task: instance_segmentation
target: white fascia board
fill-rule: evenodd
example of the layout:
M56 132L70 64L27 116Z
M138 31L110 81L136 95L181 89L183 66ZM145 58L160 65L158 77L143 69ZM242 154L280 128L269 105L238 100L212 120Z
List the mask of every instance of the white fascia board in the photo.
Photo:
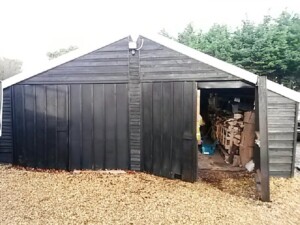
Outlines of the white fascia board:
M277 83L269 80L267 80L267 89L272 91L283 96L288 98L297 102L300 102L300 92L297 92L291 89Z
M8 78L2 81L2 85L3 89L30 78L34 76L54 68L68 62L97 50L102 48L108 45L124 38L128 37L130 35L126 35L116 38L113 39L116 41L112 41L112 38L99 40L101 42L96 44L98 45L91 46L87 48L83 49L77 49L68 53L57 58L38 65L34 68L31 68L11 77Z
M166 47L178 52L204 63L223 71L238 77L242 79L251 83L256 84L257 82L257 75L233 65L213 57L196 50L170 39L157 34L141 34L141 36L151 40ZM276 83L269 80L267 82L267 88L272 91L286 97L291 99L297 102L300 102L300 93Z
M166 47L178 52L209 65L225 72L229 73L249 82L256 84L257 80L257 75L233 65L213 57L194 49L179 43L175 41L157 34L156 35L150 34L145 34L140 35L160 44Z
M245 70L203 53L179 43L157 34L144 34L140 36L142 36L160 44L173 50L188 56L223 71L236 76L251 83L256 84L257 82L257 75ZM112 43L110 36L106 39L102 39L101 43L91 47L84 49L78 49L61 56L46 63L36 67L6 79L2 81L2 87L3 89L34 76L51 69L68 62L87 54L102 48ZM300 102L300 93L292 90L276 83L268 80L267 84L267 88L272 91L279 94L289 98L295 101ZM125 35L118 38L113 39L117 41L129 36L130 35Z

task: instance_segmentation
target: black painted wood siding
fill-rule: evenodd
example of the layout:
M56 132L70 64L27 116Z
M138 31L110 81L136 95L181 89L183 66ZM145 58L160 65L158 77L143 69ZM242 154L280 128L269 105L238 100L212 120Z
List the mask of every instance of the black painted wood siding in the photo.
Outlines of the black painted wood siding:
M178 175L187 180L194 180L190 173L183 171L193 171L194 166L187 170L183 167L194 165L192 154L181 154L182 149L188 146L193 146L189 142L193 136L190 132L183 132L182 118L188 118L191 112L185 111L186 115L181 112L184 96L189 94L184 92L185 85L200 81L207 81L216 82L241 80L241 79L174 51L143 37L144 41L142 49L133 57L128 50L128 38L122 39L107 46L26 80L4 90L3 119L3 135L0 139L0 162L11 162L14 155L13 161L21 164L36 167L71 169L111 169L115 168L144 170L168 177ZM268 98L270 165L270 175L292 176L292 164L294 157L296 102L269 91ZM188 126L194 126L190 116L190 121L185 123ZM184 102L193 101L191 96ZM170 113L170 117L165 116Z
M130 164L129 160L128 125L128 84L96 84L92 85L84 84L82 85L71 85L70 90L70 169L129 169Z
M14 158L14 162L25 166L45 168L68 169L129 169L128 138L128 117L127 84L73 84L71 85L16 85L13 87L14 97L14 135L15 139Z
M6 88L3 92L3 108L2 129L2 135L0 138L0 162L7 163L12 163L13 145L12 124L12 117L11 96L11 88Z
M236 80L241 80L241 79L203 63L189 57L159 44L148 39L143 37L140 37L144 39L144 43L142 48L140 51L140 75L142 81L156 81L161 80L176 81L185 80L208 81Z
M197 180L197 160L196 137L196 86L195 82L155 82L151 83L142 83L143 109L143 152L142 156L143 170L161 176L171 178L180 177L184 180L192 182Z
M14 163L15 163L25 166L45 168L68 169L68 85L15 85L13 88L13 107L14 111L13 118L14 124L13 128L14 136Z
M82 83L123 83L128 81L128 59L129 55L128 46L128 38L124 38L107 46L93 52L87 54L71 61L35 76L20 83L23 84L59 84Z
M279 176L288 177L292 176L293 160L295 156L294 146L295 138L295 126L296 106L296 102L271 91L268 91L268 113L269 153L270 171L270 175L275 176Z

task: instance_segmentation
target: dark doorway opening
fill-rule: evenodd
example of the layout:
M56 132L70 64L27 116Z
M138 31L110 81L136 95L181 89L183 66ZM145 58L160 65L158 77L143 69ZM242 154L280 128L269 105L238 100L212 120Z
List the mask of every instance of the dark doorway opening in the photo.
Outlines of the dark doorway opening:
M200 126L198 118L197 123L197 129L200 127L201 143L198 139L198 177L199 179L212 185L223 191L232 193L233 188L236 195L253 198L257 197L255 188L254 173L251 173L245 168L247 164L251 164L253 153L255 134L254 106L255 98L255 89L254 88L198 88L198 98L197 107L199 107L198 111L202 120L203 124ZM245 184L244 189L238 190L238 183L240 180ZM230 180L232 187L225 186Z
M254 88L229 88L225 89L198 89L198 96L200 93L200 104L198 104L200 116L202 121L198 122L197 129L200 127L201 144L198 140L198 170L205 170L232 171L232 172L245 171L245 165L252 159L254 142L255 137L254 133L255 131L254 110L255 92Z

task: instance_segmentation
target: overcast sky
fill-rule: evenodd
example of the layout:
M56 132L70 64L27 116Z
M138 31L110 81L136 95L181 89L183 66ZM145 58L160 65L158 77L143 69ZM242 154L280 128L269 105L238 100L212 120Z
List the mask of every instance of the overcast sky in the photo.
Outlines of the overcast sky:
M76 45L82 47L97 43L97 40L111 38L119 36L147 32L157 32L163 28L173 35L183 30L186 25L191 22L198 28L206 30L214 23L218 23L227 24L233 28L240 25L242 19L247 18L255 22L262 21L263 16L269 14L273 16L278 16L282 11L286 9L291 12L300 13L300 0L203 0L186 0L182 1L170 0L107 0L109 1L74 0L0 0L0 56L12 58L18 58L24 62L25 69L29 68L36 64L46 60L46 52L55 50L72 45Z

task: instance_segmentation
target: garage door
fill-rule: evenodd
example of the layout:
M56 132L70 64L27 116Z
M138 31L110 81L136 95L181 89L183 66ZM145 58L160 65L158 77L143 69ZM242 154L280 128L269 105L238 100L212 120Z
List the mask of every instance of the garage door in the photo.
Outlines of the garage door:
M195 82L155 82L151 83L142 83L143 126L142 124L143 143L142 166L145 171L157 175L170 178L176 177L189 182L197 181L197 159L196 136L196 86Z
M14 154L14 163L32 167L64 169L129 169L128 132L128 121L127 84L72 84L70 85L15 85L13 90L14 108L14 135L15 139Z

